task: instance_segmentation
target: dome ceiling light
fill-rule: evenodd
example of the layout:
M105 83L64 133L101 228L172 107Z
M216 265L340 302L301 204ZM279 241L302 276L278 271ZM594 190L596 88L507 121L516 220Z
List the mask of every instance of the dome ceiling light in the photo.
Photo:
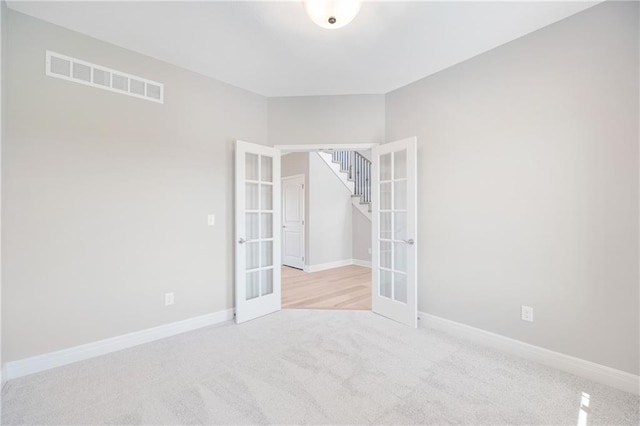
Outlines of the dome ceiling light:
M304 0L305 9L311 20L321 27L328 29L337 29L343 27L352 21L359 12L361 4L361 0Z

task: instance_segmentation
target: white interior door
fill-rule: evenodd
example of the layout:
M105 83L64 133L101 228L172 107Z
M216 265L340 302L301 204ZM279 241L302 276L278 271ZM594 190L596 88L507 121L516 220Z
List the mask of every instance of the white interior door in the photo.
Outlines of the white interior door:
M305 175L298 175L296 176L282 178L282 259L283 265L303 269L304 263L304 224L305 210L304 187Z
M372 207L373 213L372 240L373 244L372 263L372 310L376 313L413 327L417 327L417 217L416 213L417 201L417 162L416 153L417 137L406 139L377 146L372 149Z
M280 267L281 263L280 232L280 155L277 149L245 142L237 141L236 146L235 192L236 208L235 213L236 231L235 272L236 322L241 323L277 311L281 309L281 280Z

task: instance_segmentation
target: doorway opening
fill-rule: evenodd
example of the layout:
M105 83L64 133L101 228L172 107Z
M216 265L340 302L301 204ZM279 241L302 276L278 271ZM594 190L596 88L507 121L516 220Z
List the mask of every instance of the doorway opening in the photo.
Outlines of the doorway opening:
M415 241L417 230L417 138L413 137L381 145L295 146L266 146L236 140L235 176L235 317L238 324L278 311L282 308L282 237L281 162L283 153L300 152L331 153L327 163L342 163L343 159L335 157L336 151L350 151L371 148L370 188L371 200L371 279L371 308L373 312L413 327L417 327L417 245ZM305 253L307 273L312 273L314 250L306 243L298 250ZM339 233L335 239L329 239L328 250L338 250ZM333 262L319 263L325 267L355 266L352 258L349 265L340 265ZM339 210L332 208L319 209L327 216ZM321 228L319 232L329 234L330 228ZM315 170L311 170L305 176L316 176Z
M281 148L282 254L282 309L325 309L372 310L371 238L372 232L371 185L371 147L366 145L347 147L307 147L303 150Z

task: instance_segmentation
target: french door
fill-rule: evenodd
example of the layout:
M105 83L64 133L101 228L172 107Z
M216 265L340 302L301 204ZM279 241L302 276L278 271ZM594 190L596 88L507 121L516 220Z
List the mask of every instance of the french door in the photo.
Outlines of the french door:
M235 220L236 224L235 243L236 268L235 281L236 322L241 323L277 311L281 309L281 283L280 182L280 154L276 148L236 141L235 192Z
M417 139L415 137L376 146L372 150L372 209L373 213L372 234L372 310L376 313L413 327L417 327L417 217L416 213L417 203L417 164L416 151Z

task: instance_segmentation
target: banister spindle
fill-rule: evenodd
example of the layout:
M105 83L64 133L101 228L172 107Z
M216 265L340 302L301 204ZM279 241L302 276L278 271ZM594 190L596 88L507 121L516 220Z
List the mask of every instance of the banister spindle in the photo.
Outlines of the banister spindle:
M367 170L364 165L364 158L361 154L360 157L360 170L362 170L362 187L360 190L360 195L361 193L363 197L366 193L365 189L367 185ZM364 201L366 200L361 200Z
M356 166L358 177L358 183L355 189L356 196L361 194L362 182L361 165L359 160L359 156L356 155Z
M359 195L361 182L360 165L358 159L357 154L354 154L354 166L356 173L357 179L356 184L354 187L354 195Z
M371 164L369 161L367 164L367 184L366 188L367 188L366 198L367 202L370 202L371 200L371 181L370 177L371 173Z
M358 194L362 197L364 189L364 177L365 179L364 173L362 160L362 156L358 153L358 160L360 175L361 177L360 181L360 185ZM363 200L358 200L361 201Z

